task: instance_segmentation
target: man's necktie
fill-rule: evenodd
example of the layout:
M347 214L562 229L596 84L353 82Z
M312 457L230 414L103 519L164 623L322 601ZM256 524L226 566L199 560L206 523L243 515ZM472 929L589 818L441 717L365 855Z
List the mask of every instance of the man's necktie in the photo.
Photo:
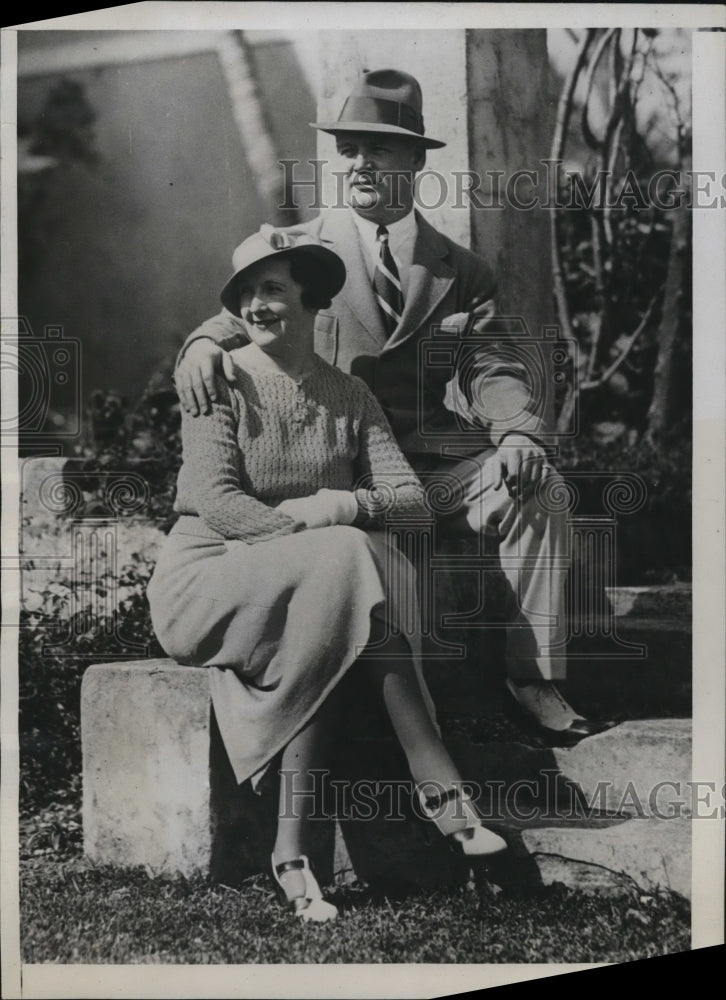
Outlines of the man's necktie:
M379 255L374 272L373 283L375 294L381 311L386 332L390 336L398 325L403 311L403 297L400 276L389 246L389 235L386 226L379 226L377 232L377 241L379 245Z

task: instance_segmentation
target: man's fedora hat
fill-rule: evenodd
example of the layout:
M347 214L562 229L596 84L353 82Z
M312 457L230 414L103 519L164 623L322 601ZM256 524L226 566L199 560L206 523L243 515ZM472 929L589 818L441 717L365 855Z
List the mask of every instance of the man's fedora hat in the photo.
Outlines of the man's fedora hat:
M263 225L258 232L247 238L235 250L233 256L234 273L220 293L222 304L235 316L240 317L240 290L243 278L253 265L268 258L287 259L298 257L306 258L314 268L319 289L331 300L342 288L346 279L346 271L344 263L336 253L320 244L304 233L297 234L278 230L269 225Z
M332 134L347 132L371 132L398 135L415 139L427 148L442 148L446 143L425 136L422 112L422 92L418 82L412 75L393 69L383 69L363 72L345 103L336 122L320 122L310 123L313 127Z

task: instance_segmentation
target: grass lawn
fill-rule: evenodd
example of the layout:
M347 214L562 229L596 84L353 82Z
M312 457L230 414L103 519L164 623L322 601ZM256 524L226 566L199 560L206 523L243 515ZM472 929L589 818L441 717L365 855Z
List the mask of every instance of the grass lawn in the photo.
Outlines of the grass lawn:
M676 894L647 895L634 890L618 896L590 895L555 884L524 896L507 895L482 882L401 897L374 894L363 886L334 888L328 897L340 907L341 919L330 925L305 924L293 918L275 898L271 877L260 874L233 888L199 878L152 876L143 869L123 871L94 865L83 857L80 817L80 782L57 796L54 803L21 816L20 903L22 960L27 963L139 963L224 964L269 963L547 963L624 962L690 950L690 906ZM485 739L508 739L513 737L503 720L489 719L486 724ZM446 719L449 731L466 732L462 720Z
M151 877L143 868L126 871L92 865L80 853L80 831L70 805L21 824L21 942L24 963L184 963L188 964L418 962L441 963L621 962L688 950L690 946L690 914L687 902L674 895L591 896L553 885L528 898L507 898L473 882L458 888L397 898L371 894L364 886L333 889L329 897L341 907L341 918L332 925L305 924L292 918L275 898L270 877L258 875L234 889L202 879Z

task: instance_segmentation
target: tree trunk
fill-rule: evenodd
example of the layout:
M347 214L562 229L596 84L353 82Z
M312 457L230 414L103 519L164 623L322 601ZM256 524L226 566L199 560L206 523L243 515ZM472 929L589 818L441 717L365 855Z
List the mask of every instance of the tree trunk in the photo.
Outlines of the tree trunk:
M646 438L653 439L666 430L672 409L673 383L673 358L678 332L681 299L688 246L690 214L686 208L680 207L674 211L672 219L672 232L662 316L657 335L658 344L652 397L647 416Z

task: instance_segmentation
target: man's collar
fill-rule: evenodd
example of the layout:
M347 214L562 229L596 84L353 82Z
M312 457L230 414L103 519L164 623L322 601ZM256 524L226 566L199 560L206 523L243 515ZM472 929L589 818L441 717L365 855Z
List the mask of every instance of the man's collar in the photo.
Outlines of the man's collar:
M415 237L417 229L416 213L412 210L404 217L387 225L389 235L393 242L399 244ZM350 208L355 223L362 236L369 242L375 241L379 224L363 217Z

